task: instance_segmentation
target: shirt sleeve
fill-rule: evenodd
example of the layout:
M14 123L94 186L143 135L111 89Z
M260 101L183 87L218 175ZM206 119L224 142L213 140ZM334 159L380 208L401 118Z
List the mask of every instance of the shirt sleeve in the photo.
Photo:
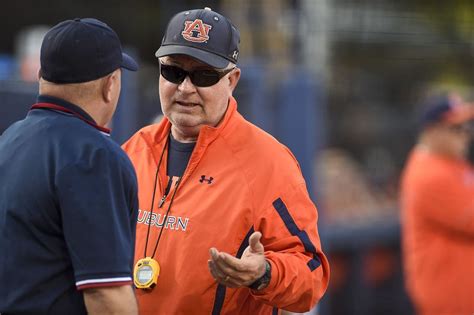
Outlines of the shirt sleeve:
M70 256L78 290L91 287L123 285L132 283L132 271L136 215L138 206L136 178L131 164L127 166L126 160L115 152L102 148L94 150L85 157L61 169L56 176L56 186L59 206L62 218L63 230L66 246Z
M303 312L308 311L321 299L327 288L329 280L329 264L326 257L322 251L317 226L317 210L309 197L304 184L300 184L296 187L292 188L290 192L276 199L272 204L256 222L255 228L262 233L262 242L265 248L265 256L272 266L271 280L269 285L261 291L251 291L255 298L282 309L295 312Z

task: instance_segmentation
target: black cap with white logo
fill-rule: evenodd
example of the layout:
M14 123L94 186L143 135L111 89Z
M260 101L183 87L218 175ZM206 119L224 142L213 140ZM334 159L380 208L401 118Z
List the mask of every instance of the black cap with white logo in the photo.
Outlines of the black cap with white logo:
M161 46L156 53L156 57L161 57L170 55L181 54L187 55L203 62L215 68L221 69L226 67L229 62L237 63L239 52L240 34L236 27L225 17L209 8L179 12L173 17L168 24L166 32L163 38Z

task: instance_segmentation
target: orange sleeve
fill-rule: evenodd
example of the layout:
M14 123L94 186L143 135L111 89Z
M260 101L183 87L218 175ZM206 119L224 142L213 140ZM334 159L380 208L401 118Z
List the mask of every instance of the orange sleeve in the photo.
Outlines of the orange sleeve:
M260 291L251 291L255 298L273 306L293 312L303 312L308 311L321 299L327 288L329 280L329 264L326 257L322 251L317 226L317 210L308 195L305 185L301 184L294 188L291 194L276 199L262 217L257 218L255 228L262 233L262 242L265 248L265 254L272 267L271 280L267 288Z
M464 178L455 178L451 175L447 180L443 181L438 178L434 179L427 178L421 181L417 190L412 193L413 203L421 216L435 224L447 230L474 237L474 183L469 186L463 182Z

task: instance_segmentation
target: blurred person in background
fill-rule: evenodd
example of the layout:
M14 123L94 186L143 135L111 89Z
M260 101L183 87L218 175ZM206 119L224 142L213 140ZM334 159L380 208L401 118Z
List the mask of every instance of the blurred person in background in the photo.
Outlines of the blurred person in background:
M419 314L434 315L474 315L474 167L467 159L468 150L473 141L474 106L464 103L457 95L451 95L429 101L422 117L422 126L418 140L408 159L402 178L401 196L404 267L408 292Z
M137 305L132 286L132 273L135 231L138 206L136 175L128 157L110 137L110 131L104 127L110 120L116 108L121 88L121 68L136 71L138 67L135 61L123 53L117 34L104 23L95 19L88 18L63 21L49 30L42 41L41 49L38 100L24 119L10 126L0 138L0 313L4 315L19 314L68 314L116 314L137 315Z
M123 145L138 172L140 209L138 219L134 277L141 314L278 314L280 309L301 312L308 311L320 300L327 288L329 277L329 264L322 251L317 226L317 211L308 194L305 183L297 162L289 150L269 135L244 119L237 111L237 102L232 95L242 73L236 65L239 53L240 33L226 17L207 8L180 12L170 20L161 46L156 53L160 66L159 92L161 105L165 118L158 124L145 127Z
M319 206L325 209L324 215L325 223L334 224L340 224L361 225L376 219L382 215L383 206L377 193L371 186L363 169L361 164L357 162L349 152L340 148L327 148L320 151L315 161L315 178L317 179L318 195L320 197Z

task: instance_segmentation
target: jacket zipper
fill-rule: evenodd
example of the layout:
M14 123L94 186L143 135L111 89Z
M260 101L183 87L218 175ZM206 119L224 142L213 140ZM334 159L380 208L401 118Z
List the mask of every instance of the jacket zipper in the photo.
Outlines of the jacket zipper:
M173 178L170 178L168 181L167 185L165 189L165 191L158 205L158 208L162 208L164 204L167 197L171 191L171 187L173 182Z

